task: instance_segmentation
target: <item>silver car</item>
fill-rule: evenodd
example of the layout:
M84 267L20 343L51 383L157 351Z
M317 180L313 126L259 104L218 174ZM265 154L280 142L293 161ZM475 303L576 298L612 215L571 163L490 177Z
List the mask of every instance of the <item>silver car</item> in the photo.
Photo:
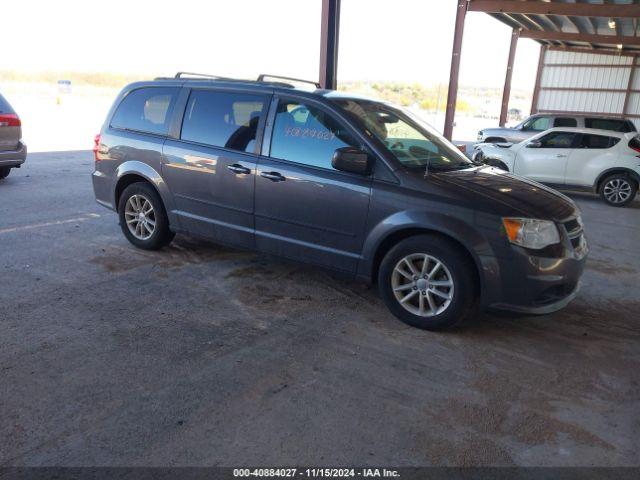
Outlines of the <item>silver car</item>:
M22 131L21 126L21 121L19 117L4 97L0 93L0 180L6 178L9 174L12 168L19 168L25 161L27 153L27 149L25 144L21 140Z
M529 117L513 128L499 127L480 130L477 137L477 142L482 143L518 143L546 130L557 127L590 128L620 132L625 133L637 131L635 125L629 120L623 118L571 115L561 115L537 114Z

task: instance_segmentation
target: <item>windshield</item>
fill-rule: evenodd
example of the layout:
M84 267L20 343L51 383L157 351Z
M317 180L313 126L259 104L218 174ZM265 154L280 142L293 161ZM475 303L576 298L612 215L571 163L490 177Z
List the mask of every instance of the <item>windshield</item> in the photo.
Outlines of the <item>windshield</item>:
M472 162L458 149L423 121L408 111L370 100L350 99L333 99L337 104L345 110L363 126L367 132L376 137L383 142L391 153L404 167L420 169L449 170L473 167Z

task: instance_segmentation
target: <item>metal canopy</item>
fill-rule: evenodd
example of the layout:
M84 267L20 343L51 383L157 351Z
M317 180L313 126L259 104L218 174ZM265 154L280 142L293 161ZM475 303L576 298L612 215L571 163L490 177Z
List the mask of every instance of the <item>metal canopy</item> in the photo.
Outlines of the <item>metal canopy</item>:
M535 0L528 1L516 0L468 0L468 10L487 13L513 28L521 30L521 38L531 38L543 44L570 48L575 47L595 50L640 51L639 23L640 13L640 0L549 0L545 1Z
M513 28L513 32L505 79L500 117L500 124L504 126L507 116L512 70L518 38L533 39L541 44L541 53L534 97L534 110L540 87L540 77L544 53L548 50L560 49L568 51L611 54L625 56L634 56L632 73L636 64L635 56L640 54L640 0L458 0L451 66L449 91L444 129L444 135L450 140L453 132L461 49L466 12L484 12ZM631 88L631 82L626 91L627 96L623 113L627 114L628 101ZM630 83L633 79L633 73L630 77Z

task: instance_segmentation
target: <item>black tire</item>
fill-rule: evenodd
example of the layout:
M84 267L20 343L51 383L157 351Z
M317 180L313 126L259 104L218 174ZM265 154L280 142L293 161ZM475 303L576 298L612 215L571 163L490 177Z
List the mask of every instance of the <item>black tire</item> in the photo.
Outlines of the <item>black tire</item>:
M410 237L400 242L387 253L381 263L378 275L378 287L382 298L388 309L400 320L412 326L427 330L441 330L463 321L474 312L477 293L474 277L474 267L465 252L448 240L439 236L426 234ZM441 273L446 277L451 276L453 291L449 304L438 314L436 308L431 316L423 316L411 312L401 304L393 290L394 270L404 258L411 255L427 255L443 264L446 270ZM437 273L417 288L407 288L408 283L403 285L407 295L415 291L408 307L420 309L419 305L414 307L413 302L420 303L420 296L424 294L422 301L427 305L429 296L432 300L437 298L428 282L439 279ZM447 294L452 291L445 287L440 290ZM409 280L398 276L401 280L414 284ZM443 301L440 307L447 301L439 298L435 302ZM428 264L427 270L431 269L432 264Z
M604 202L611 206L618 207L624 207L634 200L638 189L638 185L637 182L624 173L620 174L613 174L606 177L600 184L600 195ZM623 195L627 195L629 196L623 199Z
M175 233L170 230L169 223L163 203L157 192L150 184L143 182L136 182L126 187L119 198L118 211L121 229L126 238L136 247L147 250L157 250L167 245L173 240ZM131 199L146 199L152 206L152 216L148 216L147 219L156 222L153 231L147 238L139 238L132 232L127 224L126 217L131 220L132 213L125 214L127 207L127 202ZM139 236L143 237L149 234L148 230L140 231L144 233Z
M11 170L11 168L9 167L4 167L0 168L0 180L5 179L9 174Z

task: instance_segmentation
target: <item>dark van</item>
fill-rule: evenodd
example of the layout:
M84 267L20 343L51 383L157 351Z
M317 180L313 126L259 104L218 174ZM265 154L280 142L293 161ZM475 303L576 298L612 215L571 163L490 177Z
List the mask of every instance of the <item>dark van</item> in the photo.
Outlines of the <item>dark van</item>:
M587 251L580 214L573 201L552 189L493 168L472 163L457 148L410 112L383 102L322 89L296 87L291 79L248 81L178 75L174 78L130 84L119 94L96 141L93 183L97 201L118 213L123 234L138 248L159 249L171 242L176 232L200 236L228 245L265 252L335 270L378 285L381 296L391 312L406 323L425 329L445 328L469 315L476 306L542 315L560 309L576 297Z

